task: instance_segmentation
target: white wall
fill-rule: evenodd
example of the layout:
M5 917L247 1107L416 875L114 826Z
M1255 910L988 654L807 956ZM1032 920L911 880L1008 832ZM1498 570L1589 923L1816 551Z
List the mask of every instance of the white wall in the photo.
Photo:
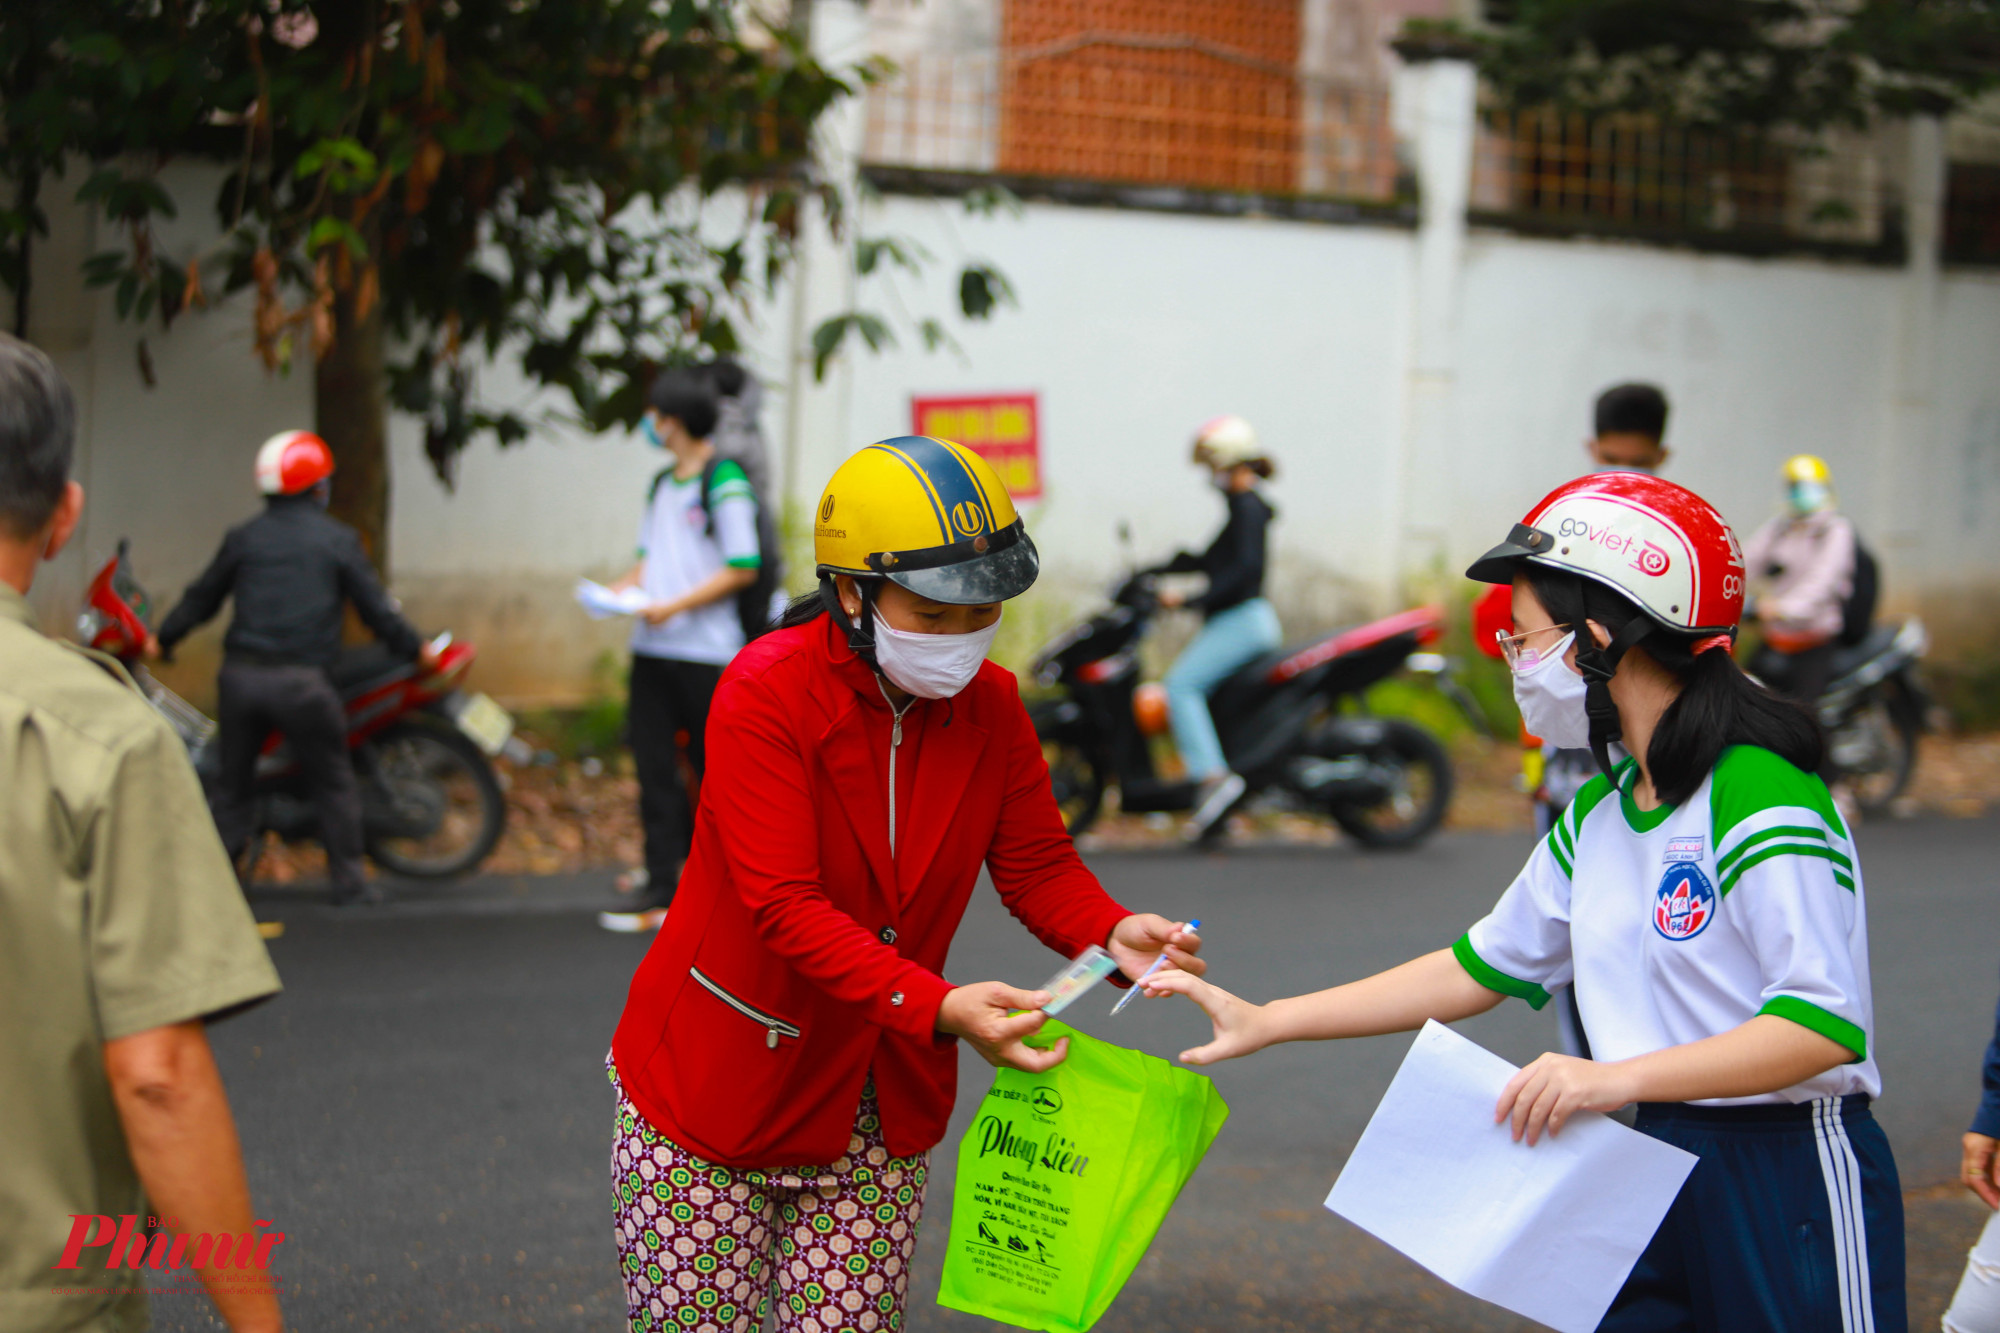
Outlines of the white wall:
M902 298L911 310L948 311L957 253L992 261L1007 275L1021 303L983 324L952 323L965 356L909 350L847 358L835 370L842 383L818 395L832 411L845 401L843 430L820 430L802 461L801 489L812 491L848 451L881 436L908 432L911 394L1026 389L1040 394L1045 487L1030 518L1048 570L1058 581L1099 583L1117 560L1116 529L1126 521L1141 559L1205 541L1222 505L1188 461L1188 442L1197 424L1224 411L1249 414L1284 467L1273 494L1283 514L1278 536L1287 554L1379 586L1393 573L1369 537L1397 429L1398 357L1412 249L1406 232L1030 205L1021 220L967 221L923 200L889 199L867 219L871 230L914 233L941 257L926 288Z

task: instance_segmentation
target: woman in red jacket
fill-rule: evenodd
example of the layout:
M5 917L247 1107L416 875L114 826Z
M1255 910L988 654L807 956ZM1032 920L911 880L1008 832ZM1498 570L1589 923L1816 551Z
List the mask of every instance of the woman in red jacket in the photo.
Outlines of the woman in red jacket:
M953 1104L959 1037L991 1063L1038 1071L1060 1062L1067 1047L1026 1048L1049 996L993 980L955 987L940 974L982 864L1013 915L1064 958L1103 944L1134 979L1165 949L1172 963L1195 972L1198 940L1161 916L1130 913L1105 894L1064 833L1039 743L1009 672L985 661L1005 600L1025 591L1039 572L1036 551L995 472L974 453L942 440L908 436L865 447L839 468L822 494L814 535L821 589L735 658L714 693L694 846L666 921L632 983L610 1061L618 1098L613 1174L631 1329L733 1332L759 1327L776 1278L780 1328L810 1333L900 1328L930 1149L942 1137Z

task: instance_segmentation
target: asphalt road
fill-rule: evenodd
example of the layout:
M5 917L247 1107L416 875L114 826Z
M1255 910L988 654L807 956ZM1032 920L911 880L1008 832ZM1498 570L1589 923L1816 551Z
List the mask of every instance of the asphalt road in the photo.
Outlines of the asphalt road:
M587 912L607 895L607 878L487 880L450 890L412 890L386 910L336 913L296 894L259 897L259 916L286 923L272 947L287 993L212 1033L240 1121L259 1212L289 1236L275 1257L299 1329L609 1329L622 1327L606 1190L610 1097L601 1062L643 941L601 933ZM1460 1295L1322 1208L1321 1201L1408 1046L1407 1036L1277 1049L1212 1071L1233 1115L1120 1299L1098 1327L1107 1330L1512 1330L1533 1327ZM1871 825L1860 839L1871 908L1878 1042L1888 1091L1877 1108L1899 1156L1909 1212L1912 1327L1933 1328L1984 1213L1951 1183L2000 977L1993 925L2000 820ZM1525 838L1458 834L1406 856L1332 850L1098 855L1092 863L1113 893L1133 907L1201 919L1216 980L1258 999L1345 981L1447 942L1481 913L1526 853ZM998 1327L935 1306L936 1279L950 1211L955 1143L989 1071L964 1054L959 1116L935 1163L908 1328L920 1332ZM952 954L952 977L1039 984L1058 964L982 889ZM1095 995L1064 1016L1089 1032L1168 1057L1201 1038L1206 1027L1195 1009L1174 1000L1136 1004L1113 1022ZM1517 1063L1552 1043L1551 1020L1513 1002L1460 1028ZM198 1303L177 1297L156 1301L157 1327L171 1331L218 1327Z

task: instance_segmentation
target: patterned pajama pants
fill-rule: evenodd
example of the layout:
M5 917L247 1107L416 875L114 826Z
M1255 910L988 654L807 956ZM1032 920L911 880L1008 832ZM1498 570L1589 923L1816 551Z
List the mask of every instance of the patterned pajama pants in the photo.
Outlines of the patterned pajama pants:
M847 1154L826 1167L749 1170L708 1164L658 1133L626 1097L614 1066L606 1063L617 1098L611 1170L616 1202L616 1235L632 1333L753 1333L765 1320L776 1279L777 1327L787 1333L862 1333L900 1329L927 1174L927 1156L891 1157L884 1146L872 1077L866 1085Z

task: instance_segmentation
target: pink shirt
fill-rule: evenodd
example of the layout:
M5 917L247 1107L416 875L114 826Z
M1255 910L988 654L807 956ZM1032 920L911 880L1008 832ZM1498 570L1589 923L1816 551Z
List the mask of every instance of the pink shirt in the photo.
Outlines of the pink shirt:
M1801 517L1784 515L1771 519L1753 534L1745 549L1746 568L1753 588L1758 590L1758 613L1768 626L1788 634L1833 637L1842 629L1844 603L1852 591L1855 565L1855 533L1850 521L1829 509Z

